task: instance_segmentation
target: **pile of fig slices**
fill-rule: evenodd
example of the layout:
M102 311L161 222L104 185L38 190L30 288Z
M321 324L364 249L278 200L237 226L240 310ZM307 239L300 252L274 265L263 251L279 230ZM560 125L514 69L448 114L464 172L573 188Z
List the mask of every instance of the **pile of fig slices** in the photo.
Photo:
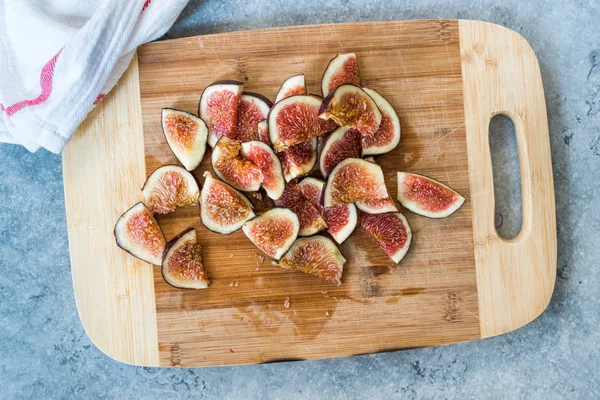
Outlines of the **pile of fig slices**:
M273 104L263 95L243 91L243 84L235 81L218 81L206 87L199 101L198 116L184 111L167 108L162 110L162 125L167 143L182 166L164 165L151 174L142 188L143 202L138 203L120 217L114 231L118 246L142 260L161 266L164 280L175 287L199 289L208 287L210 281L202 263L202 250L191 227L167 242L154 215L173 212L180 207L199 204L201 221L206 228L220 234L229 234L240 229L257 248L276 261L280 267L314 275L340 286L345 258L338 248L359 225L395 263L399 263L408 251L412 238L410 226L387 190L382 169L371 156L389 153L398 146L401 134L399 118L390 103L375 90L362 87L356 54L350 53L335 56L328 65L321 80L322 97L309 94L303 74L291 76L282 83ZM416 214L432 218L447 217L460 208L465 199L451 188L424 176L398 171L398 200L403 207ZM205 170L202 191L191 172L203 161L207 143L212 148L211 161L214 174ZM256 196L263 191L277 206L257 216L250 201L243 192Z

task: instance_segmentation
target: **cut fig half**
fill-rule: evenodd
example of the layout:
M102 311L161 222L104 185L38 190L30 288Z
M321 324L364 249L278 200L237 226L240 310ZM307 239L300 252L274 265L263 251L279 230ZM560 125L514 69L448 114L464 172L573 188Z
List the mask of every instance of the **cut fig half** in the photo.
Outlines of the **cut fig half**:
M358 158L361 154L361 136L357 129L349 127L339 127L330 134L325 141L319 156L319 168L323 177L326 178L331 170L340 162L347 158Z
M361 201L357 201L355 204L358 209L364 212L371 214L379 214L389 212L394 212L398 211L398 209L392 198L388 195L389 196L383 199L378 199Z
M339 54L331 60L326 68L322 78L321 85L322 95L327 96L330 92L343 84L352 84L360 87L360 77L357 58L355 53Z
M319 111L320 117L326 120L332 120L338 125L343 126L354 127L363 135L371 135L377 132L381 123L382 115L375 102L364 90L357 86L348 84L343 84L330 93L323 101Z
M430 178L420 175L403 172L398 172L398 200L402 206L415 213L424 216L432 218L443 218L452 214L456 211L464 204L465 198L455 191L447 186Z
M275 99L275 103L276 103L286 98L296 95L304 95L308 94L305 82L305 78L304 74L300 74L291 76L284 81L279 90L277 94Z
M321 213L320 208L315 205L312 200L305 197L300 186L294 180L286 184L285 189L281 197L275 201L276 205L284 208L288 208L298 215L300 223L300 227L299 236L309 236L327 228L327 225Z
M135 257L152 264L161 266L162 256L166 243L162 230L148 208L140 201L120 216L114 228L114 235L118 246Z
M197 201L199 194L199 187L192 174L182 167L175 165L166 165L156 169L147 179L142 188L143 200L152 214L166 214L175 210L180 207L184 207L193 204Z
M323 180L313 177L306 177L298 183L298 187L299 187L304 197L317 207L321 206L322 193L325 183Z
M305 142L294 145L278 153L282 166L285 179L288 182L295 178L308 174L315 166L317 158L317 138L314 138Z
M340 252L335 243L329 239L323 236L318 235L308 238L300 238L295 241L283 258L279 261L278 265L284 268L299 271L316 276L329 282L337 285L341 285L341 279L343 271L343 267L347 260Z
M242 154L242 142L237 140L233 140L225 136L220 138L213 150L211 159L213 168L218 177L238 190L247 191L258 191L263 180L263 175L259 167Z
M397 264L403 259L409 249L412 238L412 232L408 223L404 215L399 212L390 212L392 213L375 214L360 213L359 222L361 226L373 240L374 242L378 244L387 255Z
M161 272L165 281L169 284L177 288L188 289L204 289L208 287L210 281L202 263L202 247L198 244L195 228L189 228L182 232L167 243L163 256Z
M241 193L231 186L212 177L211 173L207 171L204 174L206 179L200 195L200 213L202 222L207 229L218 233L229 234L241 228L245 222L255 217L251 202Z
M285 181L283 176L282 167L279 159L270 146L260 141L250 141L241 144L241 155L258 167L262 175L262 180L261 185L265 190L267 194L270 198L275 200L280 198L285 187Z
M284 208L274 208L255 218L245 223L242 230L251 241L261 250L269 256L277 260L281 258L297 238L300 227L300 222L298 217L292 210Z
M269 111L272 106L272 104L270 100L260 94L248 92L243 92L240 101L238 109L237 125L235 135L235 139L245 142L259 139L257 128L259 123L267 118Z
M362 151L363 156L368 155L377 155L389 152L396 148L401 138L401 130L400 121L395 111L388 101L384 98L376 91L368 88L362 89L372 98L382 114L382 118L379 128L375 133L362 135L361 139Z
M208 134L208 128L205 122L200 118L190 113L184 111L168 108L163 108L161 115L162 129L168 144L173 153L185 168L189 171L196 169L201 162L205 153Z
M200 98L198 114L207 124L209 133L207 142L212 149L222 136L226 136L230 138L235 138L238 116L238 110L243 88L243 84L237 81L225 80L215 82L205 88Z
M387 189L385 185L384 176L380 166L365 160L356 158L348 158L339 163L331 172L327 180L323 195L323 206L328 207L339 204L346 204L369 200L383 199L388 197Z
M267 124L267 120L265 119L261 121L260 121L257 126L257 132L258 140L270 145L271 144L269 136Z
M319 117L319 109L321 105L321 98L313 95L296 95L284 99L276 103L270 111L268 119L268 125L270 140L277 152L280 152L292 146L309 140L325 134L336 127L335 123L331 121L327 121Z

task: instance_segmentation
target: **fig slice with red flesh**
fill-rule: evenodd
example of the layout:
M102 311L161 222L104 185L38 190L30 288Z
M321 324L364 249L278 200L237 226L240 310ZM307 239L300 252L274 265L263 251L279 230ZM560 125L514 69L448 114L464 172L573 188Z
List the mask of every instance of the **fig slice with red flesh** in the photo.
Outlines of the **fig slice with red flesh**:
M389 212L397 212L398 209L394 201L388 191L388 197L383 199L379 199L360 201L355 202L356 207L360 210L367 213L374 214L379 214ZM375 163L374 157L369 156L364 158L365 160L370 162Z
M362 89L372 98L382 114L381 122L378 130L371 134L366 134L361 137L362 152L363 156L370 155L377 155L389 152L396 148L401 138L401 130L400 121L395 111L388 101L384 98L376 91L368 88Z
M402 206L415 213L424 216L432 218L443 218L452 214L456 211L463 205L465 198L455 191L447 186L430 178L420 175L403 172L398 172L398 199Z
M361 226L373 240L374 242L378 244L387 255L397 264L403 259L409 249L412 238L412 232L408 223L404 215L399 212L389 212L391 213L375 214L360 213L359 220Z
M161 114L162 129L168 144L173 153L185 168L189 171L196 169L201 162L205 153L208 134L208 128L205 122L200 118L188 112L169 108L163 108Z
M279 90L277 94L275 99L275 103L276 103L288 97L296 95L304 95L309 94L306 87L304 74L299 74L291 76L284 81Z
M331 170L340 162L347 158L358 158L361 154L361 136L357 129L343 126L336 129L329 135L325 141L319 156L319 168L323 177L326 178Z
M357 86L345 84L340 86L330 93L323 101L319 111L320 117L327 120L332 120L340 126L347 126L356 128L363 135L371 135L377 132L381 123L382 115L375 102L364 90Z
M261 250L269 256L277 260L281 258L297 238L300 227L300 222L298 217L292 210L284 208L274 208L245 223L242 230L251 241Z
M317 138L314 138L305 142L294 145L278 153L282 166L285 179L288 182L295 178L308 174L315 166L317 159Z
M238 110L243 88L243 84L239 82L230 80L224 80L215 82L205 88L201 96L198 109L198 115L206 122L209 131L207 142L211 148L215 146L218 140L223 136L235 138L238 116Z
M193 204L197 201L199 194L199 187L192 174L182 167L175 165L166 165L156 169L147 179L142 188L143 200L152 214L166 214L180 207L184 207Z
M337 126L334 122L325 120L319 117L319 110L322 100L320 97L311 95L296 95L284 99L276 103L270 111L268 119L268 125L270 140L277 152L280 152L292 146L309 140L316 137L323 135L332 130Z
M307 177L298 184L304 196L312 201L315 206L320 209L327 225L327 231L334 239L338 244L342 244L354 230L357 224L358 216L357 210L354 204L341 204L326 208L320 206L320 202L322 197L322 193L325 183L323 180L312 177Z
M243 142L259 140L258 132L257 129L259 122L266 119L272 104L270 100L260 94L248 92L243 92L239 103L238 110L237 125L235 135L235 139L239 140Z
M348 158L339 163L331 172L327 180L323 195L323 206L330 207L339 204L347 204L359 201L383 199L389 196L385 184L383 173L380 166L365 160L356 158Z
M270 145L271 144L268 131L267 120L265 119L261 121L260 121L257 126L257 132L258 140Z
M206 178L200 196L200 214L202 222L207 229L218 233L229 234L241 228L245 222L255 217L251 202L241 193L229 185L212 177L211 173L207 171L203 174Z
M343 267L347 260L341 253L334 242L323 236L318 235L308 238L298 238L292 245L283 258L279 261L278 265L283 268L300 271L323 279L330 283L341 285L341 279L343 271Z
M242 155L242 142L225 137L221 137L213 149L211 159L213 168L218 177L238 190L247 191L258 191L263 180L263 176L259 167Z
M325 96L338 87L343 84L352 84L360 87L360 77L357 58L355 53L339 54L331 60L326 68L321 81L321 87L322 95Z
M272 199L276 200L281 196L285 187L285 181L283 176L282 167L279 159L270 146L260 141L250 141L241 144L241 155L258 167L262 175L262 180L261 185L265 190L268 196Z
M189 228L182 232L167 243L163 257L161 270L164 280L169 284L177 288L188 289L203 289L207 288L210 282L209 277L202 264L202 251L201 247L197 241L197 236L194 228Z
M315 205L311 199L305 197L300 186L294 180L286 184L285 189L282 195L275 203L278 207L288 208L298 215L300 223L300 227L299 236L309 236L327 228L327 224L321 214L320 208Z
M150 211L143 202L139 202L132 207L120 216L114 228L114 235L118 246L135 257L152 264L157 265L161 265L162 257L166 242L162 230L153 216Z

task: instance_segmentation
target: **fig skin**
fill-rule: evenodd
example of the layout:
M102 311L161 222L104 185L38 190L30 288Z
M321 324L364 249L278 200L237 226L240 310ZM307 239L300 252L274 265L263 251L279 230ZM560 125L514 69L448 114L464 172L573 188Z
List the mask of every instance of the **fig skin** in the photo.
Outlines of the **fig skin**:
M287 78L282 84L276 95L275 102L276 103L288 97L295 95L305 95L309 93L306 87L305 78L304 74L296 74L298 75L293 75Z
M331 172L328 178L323 194L323 198L322 202L323 206L328 207L339 204L346 204L361 201L385 198L389 196L385 184L383 173L380 166L365 160L356 158L348 158L339 163Z
M243 83L232 80L220 80L212 83L205 88L201 96L198 107L198 114L207 124L209 132L207 142L210 147L213 148L220 137L225 136L235 138L235 130L237 126L237 121L238 109L243 89ZM210 96L219 91L223 91L228 90L234 97L229 99L232 103L231 108L227 113L227 118L223 121L217 122L211 115L206 105ZM220 110L222 114L224 110Z
M321 81L321 92L324 97L328 95L333 90L343 84L352 84L358 86L361 84L357 57L355 53L347 53L345 54L339 54L330 60L323 74Z
M172 261L173 256L176 256L175 252L192 241L194 248L192 256L201 251L201 247L197 242L197 235L194 228L188 228L176 236L168 242L163 253L161 268L162 276L166 283L176 288L183 289L204 289L208 287L210 283L210 279L202 264L201 254L198 256L201 270L199 279L194 282L176 282L176 278L171 276L169 269L169 262ZM168 253L175 247L173 254ZM179 242L183 240L183 244Z
M461 208L465 201L465 198L449 187L431 178L421 175L402 172L398 172L398 193L397 198L403 207L419 215L431 218L444 218L449 216Z
M161 124L164 136L171 151L183 166L189 171L196 169L201 162L205 154L208 135L208 128L204 120L193 114L185 111L171 108L163 108L161 112ZM169 131L169 117L179 117L176 128L180 130L176 133L181 137L177 138L173 137L173 132ZM187 117L187 124L180 120ZM194 132L191 132L192 129L191 124L195 124Z
M166 243L164 235L158 223L149 210L143 202L138 202L120 216L115 225L113 232L117 246L133 256L143 261L156 265L161 265L161 259ZM136 249L135 246L140 246L140 243L129 243L127 222L134 216L141 213L145 214L145 221L139 221L144 224L143 231L143 241L147 242L146 245L150 245L156 249ZM150 237L153 232L156 236L153 238Z
M387 100L376 91L368 88L362 88L372 98L382 114L382 118L379 129L374 133L370 135L362 135L361 142L363 156L372 155L378 155L387 153L395 149L399 144L401 137L401 128L400 121L395 110Z
M156 214L166 214L174 211L178 208L185 207L193 204L198 200L200 189L195 179L191 173L185 169L177 165L168 164L160 167L153 171L146 180L141 190L143 195L144 201L151 213ZM174 177L179 174L179 178Z
M300 227L300 222L298 217L292 210L284 208L274 208L250 220L243 225L242 230L253 243L258 248L270 257L279 260L287 251L296 239L297 239ZM275 237L278 233L281 237ZM281 221L285 222L282 227ZM253 232L258 229L260 232ZM255 235L261 236L260 238Z
M258 132L258 125L262 120L266 119L273 104L268 98L260 94L252 92L243 92L238 107L238 116L235 134L234 133L235 139L245 142L257 140L260 140Z
M389 212L391 213L375 214L360 213L359 220L360 225L376 244L397 264L404 258L410 247L412 239L412 232L407 220L403 214L399 212Z
M319 168L323 177L326 178L331 170L340 162L347 158L359 158L361 155L360 133L356 129L349 127L339 127L330 134L325 140L319 155Z

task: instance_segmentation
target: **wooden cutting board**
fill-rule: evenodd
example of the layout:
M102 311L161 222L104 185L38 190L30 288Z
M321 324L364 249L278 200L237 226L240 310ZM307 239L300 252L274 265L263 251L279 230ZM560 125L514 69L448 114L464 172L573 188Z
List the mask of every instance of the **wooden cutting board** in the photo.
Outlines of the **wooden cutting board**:
M296 27L229 33L158 42L142 46L121 81L85 121L63 153L65 196L75 294L83 325L98 347L116 360L139 365L182 366L210 366L335 357L446 344L492 336L516 329L535 319L548 305L554 286L556 270L556 224L550 150L543 88L538 64L532 49L519 34L497 25L471 21L394 21ZM396 197L396 170L422 173L450 185L466 197L466 204L450 218L434 221L403 210L414 232L413 244L406 258L396 267L359 228L340 248L348 260L340 288L306 275L277 268L239 232L226 236L210 232L201 225L196 205L159 218L168 239L189 226L196 227L204 252L205 264L214 281L207 291L178 290L164 283L159 270L130 256L115 246L112 231L119 214L141 199L140 188L148 174L162 164L176 162L160 130L160 109L167 106L195 112L202 89L216 79L244 80L246 90L260 92L273 99L281 82L289 75L305 72L310 92L318 93L321 74L334 54L353 51L358 55L363 85L378 90L395 108L401 120L402 138L398 149L379 158L392 196ZM523 218L521 234L511 240L501 239L494 228L494 195L488 135L489 119L500 113L510 116L515 124L521 171ZM202 172L211 168L207 156L195 175L203 183Z

